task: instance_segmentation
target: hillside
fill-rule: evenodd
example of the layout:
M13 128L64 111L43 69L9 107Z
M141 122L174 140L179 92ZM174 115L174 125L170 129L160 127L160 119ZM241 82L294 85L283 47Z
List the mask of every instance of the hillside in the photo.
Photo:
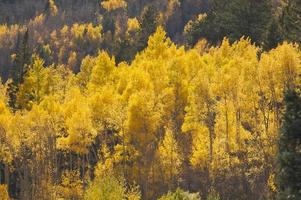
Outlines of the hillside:
M300 89L301 47L301 3L297 0L281 1L234 0L230 2L222 0L22 0L0 0L0 200L18 199L23 200L141 200L230 200L290 199L297 200L301 198L300 154L301 100Z

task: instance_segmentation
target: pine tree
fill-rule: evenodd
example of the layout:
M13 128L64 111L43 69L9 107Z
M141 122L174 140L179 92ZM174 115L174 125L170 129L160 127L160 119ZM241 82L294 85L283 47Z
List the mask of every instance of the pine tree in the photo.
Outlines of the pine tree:
M13 79L14 83L18 84L23 82L23 78L26 73L28 66L30 63L31 55L28 42L29 38L29 33L28 28L24 33L22 41L20 41L20 35L19 33L16 45L16 55L11 72L11 78Z
M297 43L301 44L301 1L299 0L287 0L286 5L283 10L282 17L282 29L285 39L294 42L299 42Z
M17 109L16 100L16 96L19 89L18 88L21 83L23 83L24 77L28 69L28 65L30 64L31 60L31 53L28 40L29 40L29 34L28 29L27 29L24 34L22 42L20 40L20 34L18 34L18 36L16 46L16 50L15 59L14 59L12 68L10 72L10 76L12 80L12 81L9 86L9 104L13 109Z
M222 20L222 28L225 29L226 33L229 37L232 42L239 39L243 36L250 37L251 40L259 45L261 43L266 32L270 21L272 12L271 11L271 0L232 0L225 9L225 12L220 16Z
M140 51L146 47L149 36L155 32L158 25L158 17L157 10L152 6L148 6L150 7L146 7L142 14L142 16L140 22L140 28L139 32L137 48L139 52Z
M268 29L266 33L265 40L263 45L265 50L269 50L277 47L279 43L281 43L283 40L283 36L281 32L281 29L280 24L278 18L274 17L271 21L268 27Z
M279 172L278 176L279 190L278 199L292 199L294 200L301 199L301 141L301 97L296 91L292 90L287 92L285 99L286 105L286 112L284 116L284 120L281 133L280 132L279 151L278 159L279 165Z
M231 42L238 40L244 36L249 37L252 41L259 45L263 42L266 33L271 19L272 19L271 0L235 0L227 2L219 0L212 0L210 4L210 10L207 15L205 19L200 21L193 24L191 32L193 35L192 44L195 44L200 37L206 38L210 42L215 44L221 42L225 36L229 38Z

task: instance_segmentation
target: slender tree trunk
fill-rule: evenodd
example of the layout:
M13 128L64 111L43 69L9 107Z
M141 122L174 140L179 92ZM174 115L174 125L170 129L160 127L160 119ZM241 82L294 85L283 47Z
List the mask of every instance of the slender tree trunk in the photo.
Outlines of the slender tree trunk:
M209 129L209 133L210 147L209 145L210 151L209 149L210 153L210 162L214 161L213 160L213 141L214 137L213 139L214 135L214 127L210 126L208 127Z
M9 178L10 178L9 175L10 175L9 172L9 167L6 165L4 165L4 182L7 187L9 187L9 181L10 183ZM0 178L0 184L1 182L1 176ZM1 170L0 172L0 177L1 175Z
M228 112L227 97L225 94L224 107L225 105L225 113L226 129L226 152L228 152L228 154L230 150L229 145L229 127Z
M236 142L240 147L240 114L241 116L240 112L240 109L237 109L236 114Z

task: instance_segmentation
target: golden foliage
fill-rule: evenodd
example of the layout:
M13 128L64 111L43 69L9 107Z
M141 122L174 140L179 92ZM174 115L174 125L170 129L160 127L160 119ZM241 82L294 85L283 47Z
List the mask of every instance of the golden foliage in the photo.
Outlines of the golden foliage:
M179 146L173 133L168 128L163 139L158 148L158 152L160 160L161 166L162 164L162 169L164 173L164 177L170 177L168 178L167 179L167 183L172 183L180 173L181 171L181 167L183 159L180 150Z
M66 199L82 199L83 195L82 181L81 181L80 177L79 172L75 171L65 171L62 175L62 179L60 185L56 186L57 188L57 195L59 198Z
M140 28L139 21L138 22L137 18L129 18L127 22L127 30L128 32L132 32L136 31Z
M10 200L9 195L7 190L7 186L5 185L0 185L0 191L1 197L0 195L0 200Z
M126 1L122 0L106 0L101 2L101 6L108 11L112 11L117 9L121 9L119 8L123 9L127 7L127 5Z
M52 16L53 16L57 15L58 11L58 9L56 5L55 4L54 0L49 0L48 4L49 3L50 12Z
M59 197L68 199L77 198L97 199L99 193L115 199L141 199L137 187L126 187L131 183L137 182L146 197L152 199L166 188L173 188L186 178L182 172L195 172L211 183L218 183L221 188L231 180L243 180L251 185L249 190L255 190L258 179L264 180L264 188L275 192L273 173L275 169L273 158L275 157L284 91L299 84L300 66L300 51L297 46L285 43L268 52L264 52L258 57L259 49L246 38L231 44L226 38L219 47L206 48L206 41L201 41L194 49L186 50L173 44L161 26L149 39L148 47L137 55L131 64L121 63L117 65L114 58L104 51L99 51L96 56L81 57L76 48L93 45L101 40L101 28L90 25L75 24L71 27L66 26L50 35L53 43L49 45L48 50L59 49L59 59L64 60L72 67L81 60L81 69L78 74L74 74L64 66L44 66L45 62L40 57L34 57L33 62L19 87L17 102L22 108L14 113L8 107L7 85L0 84L0 161L6 165L15 165L35 177L34 181L36 188L43 183L35 173L39 172L50 186L52 173L56 173L56 180L62 183L54 187ZM110 196L110 189L104 182L115 187L116 196ZM137 21L133 19L132 24L128 27L136 26ZM120 181L119 176L124 176L127 182ZM92 170L96 178L88 184L88 180L93 179ZM88 189L85 193L82 188L88 185ZM2 32L6 32L7 27L1 27ZM42 165L41 169L35 169L36 165ZM70 169L61 175L63 169ZM38 194L32 194L33 199Z

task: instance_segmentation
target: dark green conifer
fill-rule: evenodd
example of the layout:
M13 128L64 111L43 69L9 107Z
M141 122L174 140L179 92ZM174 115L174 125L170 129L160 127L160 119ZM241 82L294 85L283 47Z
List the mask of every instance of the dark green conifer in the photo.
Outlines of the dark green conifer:
M156 8L152 6L147 6L149 7L146 7L142 14L140 21L140 28L138 36L138 40L137 49L139 51L143 50L147 45L148 40L149 36L155 32L158 25L158 14Z
M29 33L27 28L23 36L22 42L20 38L20 32L18 35L16 45L16 54L12 67L10 71L10 77L12 81L9 86L8 91L9 89L9 104L13 109L17 109L16 101L16 97L18 90L19 85L23 82L26 73L29 65L31 61L31 51L29 45Z
M234 0L230 1L216 0L212 0L210 3L210 9L205 20L203 20L192 26L193 30L191 32L193 36L191 40L192 45L197 42L199 38L205 38L211 43L216 44L223 40L224 37L227 37L233 42L239 39L244 36L250 38L252 42L260 45L264 42L265 38L271 19L273 19L272 14L272 9L271 0Z
M292 42L296 42L300 44L301 44L301 0L287 0L286 5L284 6L281 20L282 22L282 32L284 36L284 40L285 39Z
M286 110L283 121L282 129L280 134L279 143L279 150L278 161L279 167L278 180L279 188L278 199L289 200L301 200L301 99L300 95L294 90L289 90L285 97Z

